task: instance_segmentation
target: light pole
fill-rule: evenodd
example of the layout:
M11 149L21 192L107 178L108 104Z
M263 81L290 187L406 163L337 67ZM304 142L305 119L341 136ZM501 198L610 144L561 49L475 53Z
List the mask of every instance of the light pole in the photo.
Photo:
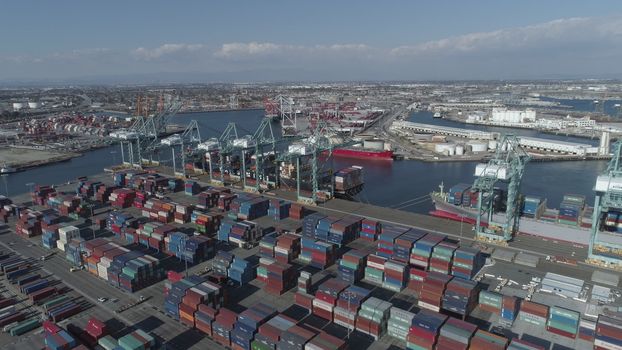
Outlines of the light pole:
M461 216L460 227L460 239L462 239L463 231L463 223L464 217Z
M8 174L4 174L3 173L2 178L4 184L5 190L5 194L7 198L9 196L8 191L8 186L7 182Z
M34 201L34 199L32 195L33 190L33 186L36 184L34 182L30 182L25 185L29 188L30 195L31 197L31 205L35 204Z
M348 316L351 312L351 309L350 311L351 305L351 300L354 294L350 291L346 291L343 293L348 299ZM352 331L350 327L351 326L349 321L350 321L348 317L348 325L347 330L348 328L347 339L349 340L351 332Z
M96 233L93 227L94 225L93 219L94 215L93 209L94 205L92 204L89 206L90 210L90 227L92 232L93 238L94 240L96 237Z

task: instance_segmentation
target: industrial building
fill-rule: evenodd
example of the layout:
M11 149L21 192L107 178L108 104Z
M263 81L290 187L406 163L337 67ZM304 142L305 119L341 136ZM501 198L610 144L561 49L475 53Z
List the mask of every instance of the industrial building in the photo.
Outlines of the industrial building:
M537 138L521 136L520 139L520 145L525 148L533 150L557 153L568 154L582 156L599 154L599 147L586 144L577 143L555 140Z
M480 131L476 130L465 129L439 126L427 124L416 123L405 121L394 121L391 127L394 130L400 130L411 131L417 133L427 133L451 136L473 139L490 140L494 140L498 138L498 133Z
M509 110L505 108L493 108L490 121L494 122L509 123L528 123L536 121L536 114L535 110L529 109L523 110Z
M589 117L585 117L583 118L576 118L554 119L537 119L535 122L535 126L540 129L559 130L569 128L592 128L596 127L597 123Z
M579 298L583 289L585 283L583 280L566 276L548 272L542 280L541 285L541 289L565 296L571 298Z

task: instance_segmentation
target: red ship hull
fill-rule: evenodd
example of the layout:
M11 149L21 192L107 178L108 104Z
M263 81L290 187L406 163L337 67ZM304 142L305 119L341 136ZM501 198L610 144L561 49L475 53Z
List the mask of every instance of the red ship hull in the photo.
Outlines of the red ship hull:
M338 148L333 150L333 155L336 157L353 158L366 159L389 160L393 160L393 151L379 151L363 149L359 150L353 149L340 149Z

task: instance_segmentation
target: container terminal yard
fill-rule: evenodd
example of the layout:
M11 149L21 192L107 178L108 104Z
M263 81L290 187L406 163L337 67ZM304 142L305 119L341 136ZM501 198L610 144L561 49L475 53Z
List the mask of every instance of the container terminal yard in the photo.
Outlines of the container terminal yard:
M278 190L259 195L206 183L207 174L185 182L173 176L173 169L160 167L142 171L120 169L114 174L107 173L56 187L37 186L32 193L5 200L5 227L1 237L2 297L17 305L12 313L24 314L15 335L1 333L3 349L39 348L46 344L95 344L106 349L109 343L124 344L138 340L148 347L177 349L200 348L305 348L367 348L371 349L422 348L505 348L524 343L536 349L592 349L615 349L620 325L615 312L621 307L619 273L583 263L588 255L586 247L519 235L506 247L477 242L473 225L337 199L306 207L296 203L295 193ZM47 305L60 295L69 297L61 306L72 308L74 315ZM149 255L149 270L132 275L137 266L126 259L139 259L142 272ZM32 295L51 285L55 291L40 300ZM21 330L40 326L42 313L46 315L43 331ZM91 330L99 320L105 323L105 333ZM184 238L185 248L180 249L176 237ZM125 261L115 281L113 271ZM199 236L186 235L191 232L202 232ZM35 319L36 326L24 323Z
M167 136L166 127L182 104L171 97L158 115L138 115L131 125L110 132L106 140L117 145L122 163L101 174L52 187L33 183L28 194L2 199L5 234L0 235L2 283L0 308L0 345L7 349L89 347L135 349L139 348L326 349L362 348L377 349L477 349L485 347L504 349L617 349L621 342L620 240L617 226L620 204L616 199L622 143L616 143L609 168L594 180L597 200L593 208L578 196L566 196L564 206L552 215L541 200L520 195L520 184L525 166L533 156L524 140L514 135L467 131L497 144L482 163L474 165L474 184L454 186L431 195L437 205L432 217L348 200L364 186L364 168L353 166L334 172L324 167L330 156L351 156L353 152L376 155L383 146L375 138L368 141L369 150L351 149L358 142L352 130L388 132L392 125L413 126L397 120L405 109L360 111L350 105L326 105L310 120L304 133L294 132L298 116L275 106L285 138L273 134L270 102L266 107L266 115L255 132L248 132L230 122L218 138L202 138L196 121L191 121L180 134ZM462 130L436 127L432 132L463 138ZM551 142L548 147L576 147L570 144ZM417 133L431 127L415 123ZM160 158L169 153L172 162L162 163ZM370 122L370 127L358 127L360 121ZM331 117L330 110L339 110L337 119Z

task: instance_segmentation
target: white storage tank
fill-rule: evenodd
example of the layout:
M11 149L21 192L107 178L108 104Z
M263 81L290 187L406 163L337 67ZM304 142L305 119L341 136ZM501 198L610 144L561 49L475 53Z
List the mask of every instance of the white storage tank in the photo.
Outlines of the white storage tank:
M456 145L452 143L440 143L435 145L435 152L438 153L448 155L452 155L455 153L455 149Z
M455 149L455 154L461 156L459 155L464 155L464 146L462 145L457 145Z
M486 152L488 149L488 143L486 142L487 143L476 141L472 141L468 143L467 142L467 146L470 146L472 152L476 153L481 152Z
M376 139L371 139L367 140L363 140L363 147L367 149L380 150L384 150L385 144L384 140Z
M17 102L12 104L13 108L14 111L18 111L24 108L24 104L22 103Z
M37 102L28 102L28 108L33 109L38 109L40 106L41 105Z

